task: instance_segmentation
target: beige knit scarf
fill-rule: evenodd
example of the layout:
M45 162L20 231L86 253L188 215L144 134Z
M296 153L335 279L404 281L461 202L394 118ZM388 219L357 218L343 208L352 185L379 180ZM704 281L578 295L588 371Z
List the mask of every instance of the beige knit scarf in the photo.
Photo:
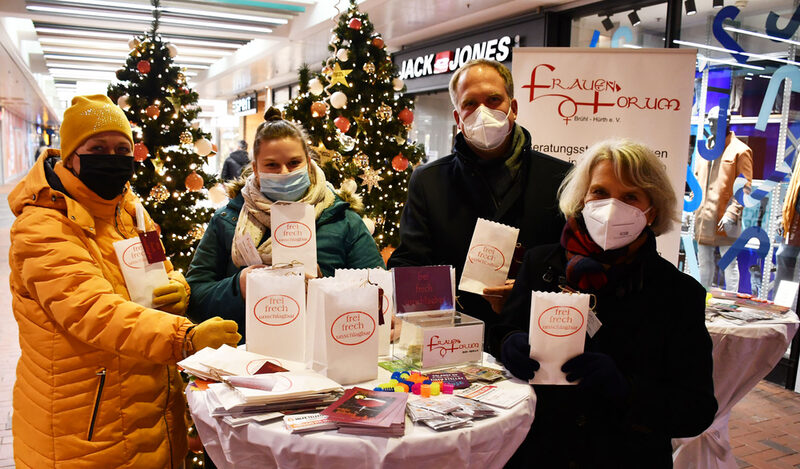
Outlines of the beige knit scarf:
M244 203L238 218L231 249L232 262L239 268L247 265L241 253L237 247L237 241L241 240L248 233L254 244L258 243L270 227L270 210L273 202L261 193L256 184L255 174L251 174L248 178L241 191ZM334 203L335 197L333 190L328 186L323 172L312 159L308 161L311 166L310 175L311 185L305 195L298 201L315 206L315 219L319 218L320 214ZM264 265L272 265L272 241L270 235L257 249Z

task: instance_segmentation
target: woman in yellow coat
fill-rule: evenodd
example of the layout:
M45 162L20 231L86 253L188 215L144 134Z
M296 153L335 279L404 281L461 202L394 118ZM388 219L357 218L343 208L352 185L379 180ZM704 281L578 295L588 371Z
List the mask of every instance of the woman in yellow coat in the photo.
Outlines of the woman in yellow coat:
M21 350L14 389L12 430L15 462L18 468L78 467L127 468L181 468L187 450L182 381L173 365L183 357L206 346L235 345L240 339L235 322L214 318L196 326L184 317L189 289L183 277L166 262L170 283L153 291L156 310L131 302L112 243L136 236L135 199L128 182L133 173L131 128L123 112L104 95L76 96L65 113L61 129L61 150L47 150L9 196L10 207L17 218L11 230L10 282ZM153 221L146 216L146 229L154 229Z

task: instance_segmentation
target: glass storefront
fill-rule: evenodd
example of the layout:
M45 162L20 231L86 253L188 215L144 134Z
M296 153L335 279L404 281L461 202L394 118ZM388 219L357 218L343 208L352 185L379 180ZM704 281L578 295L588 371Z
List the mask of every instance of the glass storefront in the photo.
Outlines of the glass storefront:
M695 88L690 135L690 178L687 182L682 228L681 267L709 287L718 287L772 300L782 282L800 279L800 216L797 203L799 181L797 170L792 177L800 132L800 95L793 95L781 81L782 77L800 77L800 63L795 61L797 43L793 39L800 23L791 19L797 8L789 1L751 2L724 2L729 6L714 8L710 2L697 2L697 13L690 15L681 10L680 47L697 49ZM630 9L609 14L602 13L576 18L572 21L571 45L575 47L663 47L666 35L667 4L663 3L639 9L633 17ZM796 283L788 291L798 292Z

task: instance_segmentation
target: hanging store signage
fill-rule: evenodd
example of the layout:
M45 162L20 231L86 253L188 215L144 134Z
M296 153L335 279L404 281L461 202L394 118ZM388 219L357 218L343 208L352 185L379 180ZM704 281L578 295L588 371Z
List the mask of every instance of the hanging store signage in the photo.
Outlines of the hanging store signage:
M504 63L510 66L514 48L524 46L543 46L545 42L545 23L542 15L533 14L489 26L480 30L472 29L441 39L418 45L411 45L394 54L392 59L407 87L406 92L413 93L446 89L452 73L467 62L476 59L489 59Z
M512 73L519 110L517 121L532 133L533 149L574 163L589 146L612 136L631 139L649 146L665 166L677 199L678 209L682 211L687 159L689 154L689 135L696 55L694 49L660 49L520 48L514 50ZM675 229L658 237L658 248L662 256L677 264L680 230Z
M448 73L454 71L468 61L476 59L488 59L502 62L509 59L513 45L511 36L506 35L501 37L471 44L465 44L453 50L447 50L421 55L404 60L401 65L401 78L405 80L409 78L416 78L433 74ZM514 44L518 43L519 37L518 35Z
M253 114L257 112L258 105L257 100L257 93L255 92L243 97L238 98L232 101L232 110L235 115L240 116L248 115Z

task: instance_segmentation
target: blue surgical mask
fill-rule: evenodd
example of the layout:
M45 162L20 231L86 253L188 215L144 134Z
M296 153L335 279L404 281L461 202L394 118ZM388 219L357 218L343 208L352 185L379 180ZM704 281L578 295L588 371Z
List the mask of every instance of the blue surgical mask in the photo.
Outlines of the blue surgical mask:
M272 201L297 201L302 198L310 186L310 180L307 165L285 174L259 173L259 177L261 192Z

